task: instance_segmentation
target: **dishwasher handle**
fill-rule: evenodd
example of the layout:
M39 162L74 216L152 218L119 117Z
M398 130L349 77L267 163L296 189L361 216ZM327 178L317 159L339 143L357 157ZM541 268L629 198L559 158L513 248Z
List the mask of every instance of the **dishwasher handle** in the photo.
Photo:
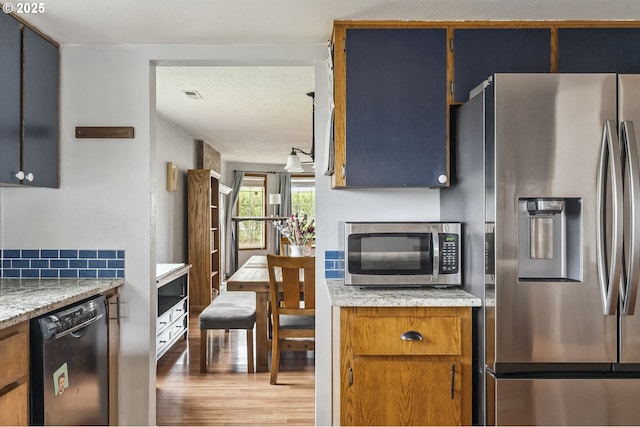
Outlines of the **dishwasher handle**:
M96 322L102 318L104 314L98 314L97 316L90 319L69 329L63 331L59 333L55 333L53 337L53 339L58 339L64 337L88 326Z
M71 307L66 308L42 317L37 320L40 332L40 339L45 342L61 338L74 333L87 327L105 317L107 313L106 304L106 299L103 295L99 297Z

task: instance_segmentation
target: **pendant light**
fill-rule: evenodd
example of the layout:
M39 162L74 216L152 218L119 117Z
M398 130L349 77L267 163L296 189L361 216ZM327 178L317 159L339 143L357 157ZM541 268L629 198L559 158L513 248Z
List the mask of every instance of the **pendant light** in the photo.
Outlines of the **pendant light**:
M297 153L301 153L311 157L311 162L308 163L314 163L315 159L315 130L314 132L315 124L314 125L315 117L315 92L308 92L307 95L311 97L313 101L312 116L312 144L311 151L309 152L304 151L298 148L292 147L290 154L288 156L286 164L284 168L286 172L304 172L301 161Z

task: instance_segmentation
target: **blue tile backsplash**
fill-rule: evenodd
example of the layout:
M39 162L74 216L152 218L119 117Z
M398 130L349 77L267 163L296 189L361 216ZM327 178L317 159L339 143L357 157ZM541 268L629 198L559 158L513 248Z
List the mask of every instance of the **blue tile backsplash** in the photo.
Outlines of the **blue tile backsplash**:
M325 251L325 278L336 279L340 279L344 278L344 270L345 266L344 261L344 251Z
M0 266L0 277L5 278L124 278L125 258L125 250L47 249L5 249L0 252L2 262Z

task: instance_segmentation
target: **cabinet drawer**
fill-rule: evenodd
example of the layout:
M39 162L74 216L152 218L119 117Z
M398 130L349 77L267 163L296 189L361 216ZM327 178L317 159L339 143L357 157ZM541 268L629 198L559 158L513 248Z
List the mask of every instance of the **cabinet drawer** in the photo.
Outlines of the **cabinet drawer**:
M173 310L171 309L169 310L168 310L163 314L157 318L157 332L158 336L172 323L173 319Z
M171 311L172 311L172 315L171 320L173 322L180 318L182 316L187 313L187 303L186 298L185 300L175 306Z
M461 355L461 318L455 317L366 317L355 317L351 319L350 331L353 353L358 355ZM422 340L403 340L402 335L410 332L416 332L420 334Z
M28 383L24 383L5 394L0 396L0 425L24 426L28 425Z
M15 382L19 379L28 375L29 354L28 341L28 324L24 324L3 331L4 338L0 338L0 359L2 362L2 369L0 369L0 389Z

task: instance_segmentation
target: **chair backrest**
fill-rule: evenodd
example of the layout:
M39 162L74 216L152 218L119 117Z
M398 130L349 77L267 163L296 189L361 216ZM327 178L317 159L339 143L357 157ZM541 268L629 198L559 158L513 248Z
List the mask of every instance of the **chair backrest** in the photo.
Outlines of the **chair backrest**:
M292 257L267 254L272 310L274 314L303 315L315 315L315 257Z
M290 244L288 237L282 237L281 235L280 240L280 250L279 255L283 256L288 255L289 255L287 251L288 247Z

